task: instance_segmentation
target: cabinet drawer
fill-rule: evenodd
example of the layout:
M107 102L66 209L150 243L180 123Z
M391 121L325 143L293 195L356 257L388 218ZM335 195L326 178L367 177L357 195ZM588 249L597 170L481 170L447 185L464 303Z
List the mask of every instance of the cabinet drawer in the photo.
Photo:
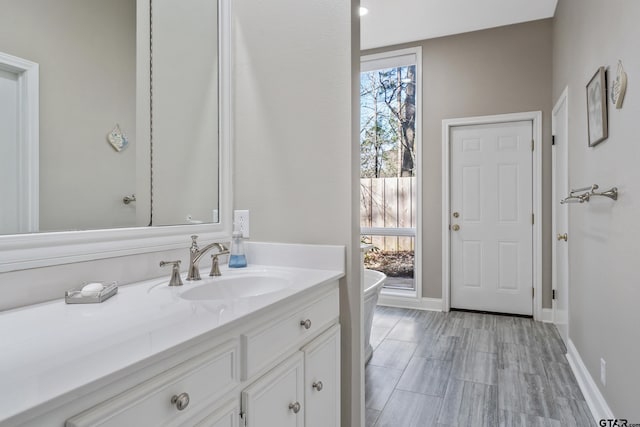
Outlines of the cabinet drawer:
M174 426L181 425L186 419L213 402L238 385L238 361L239 347L237 339L195 357L148 380L125 392L67 420L66 427L109 426L117 427L133 425ZM189 402L182 410L178 410L178 403L172 403L172 396L181 396L182 392L188 394ZM182 404L187 400L182 394Z
M239 399L237 401L233 401L212 413L208 415L193 427L239 427L240 416ZM194 425L190 421L187 425Z
M298 349L307 338L325 329L335 319L339 316L339 298L338 289L333 289L332 291L315 302L310 304L290 315L271 323L266 324L263 328L241 335L244 358L242 366L242 381L250 378L264 368L272 364L277 358L294 349ZM306 321L311 321L306 325L302 324Z

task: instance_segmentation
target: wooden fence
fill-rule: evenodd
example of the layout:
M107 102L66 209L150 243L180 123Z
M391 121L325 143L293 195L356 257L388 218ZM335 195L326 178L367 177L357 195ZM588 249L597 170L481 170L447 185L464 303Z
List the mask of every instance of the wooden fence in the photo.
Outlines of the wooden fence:
M360 212L361 218L360 223L361 227L373 228L377 227L392 228L415 228L417 208L416 177L403 177L401 178L361 178L361 207ZM414 250L414 238L404 236L372 236L371 243L381 250L393 251Z

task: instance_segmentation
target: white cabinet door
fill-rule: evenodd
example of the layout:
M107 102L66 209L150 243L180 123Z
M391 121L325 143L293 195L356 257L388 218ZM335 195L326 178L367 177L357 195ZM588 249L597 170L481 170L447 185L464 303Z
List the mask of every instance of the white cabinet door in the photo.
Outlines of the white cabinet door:
M304 427L304 371L303 366L304 362L303 353L297 351L295 354L262 377L242 392L242 405L247 427Z
M302 349L305 355L305 427L340 427L340 326L336 325Z

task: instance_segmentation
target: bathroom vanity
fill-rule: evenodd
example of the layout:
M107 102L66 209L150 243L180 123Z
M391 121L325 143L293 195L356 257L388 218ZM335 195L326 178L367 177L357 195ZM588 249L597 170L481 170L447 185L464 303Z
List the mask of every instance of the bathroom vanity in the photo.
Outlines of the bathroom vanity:
M29 100L41 102L20 110L41 113L25 117L24 140L14 141L29 158L30 187L9 187L25 205L16 226L0 230L0 426L305 426L339 426L340 414L340 341L338 280L345 275L345 247L333 246L248 244L249 269L234 271L222 268L222 278L208 279L208 267L202 267L202 282L187 282L180 288L168 288L169 272L158 267L159 261L181 260L185 270L190 235L199 235L202 243L228 242L232 234L233 197L232 172L232 59L238 46L231 43L231 1L189 3L142 0L135 2L101 2L99 7L72 2L56 4L54 13L14 0L4 23L16 28L15 36L3 37L0 50L30 61L39 68L46 85L29 84ZM64 304L64 292L90 279L123 283L116 295L101 304ZM105 136L116 127L131 138L130 148L116 145ZM263 15L241 11L235 21L239 28ZM110 51L95 41L109 42L112 36L117 38ZM39 31L25 38L26 27ZM329 241L348 242L341 234ZM185 63L189 65L189 79L184 79ZM57 39L46 28L58 28ZM51 79L63 75L63 84ZM126 76L112 71L129 70Z
M168 287L168 276L121 287L117 295L101 304L67 304L59 300L0 313L0 426L197 426L233 427L340 426L340 338L338 281L344 274L344 247L255 244L252 258L266 263L235 270L222 267L222 277L209 278L203 269L200 282L187 282L181 287ZM313 268L300 259L316 259L318 254L323 261ZM300 256L301 248L313 253Z

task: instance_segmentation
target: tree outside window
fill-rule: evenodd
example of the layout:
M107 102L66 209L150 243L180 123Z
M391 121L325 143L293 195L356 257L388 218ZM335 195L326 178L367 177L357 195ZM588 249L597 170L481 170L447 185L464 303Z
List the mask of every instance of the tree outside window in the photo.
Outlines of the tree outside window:
M398 233L399 228L415 228L415 201L414 197L416 169L416 65L407 65L361 73L361 118L360 141L362 218L361 225L364 229L384 229L384 235L364 235L362 241L375 244L376 250L365 255L365 267L383 271L388 277L386 287L415 289L414 276L414 237Z
M415 176L415 122L416 118L415 95L415 65L411 65L361 73L361 131L360 135L361 157L361 178L404 177Z

